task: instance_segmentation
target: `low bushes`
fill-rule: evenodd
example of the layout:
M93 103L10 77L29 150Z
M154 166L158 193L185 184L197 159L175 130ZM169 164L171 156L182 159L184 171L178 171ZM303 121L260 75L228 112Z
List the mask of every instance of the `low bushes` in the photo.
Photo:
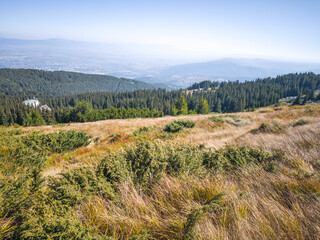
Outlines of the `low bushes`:
M57 153L61 153L66 151L70 151L83 146L87 146L90 142L90 137L86 132L66 131L61 131L55 133L45 134L41 132L35 132L21 136L8 136L0 138L0 172L7 174L20 170L24 171L24 168L42 167L46 164L47 156L48 154Z
M193 128L195 126L195 122L191 121L187 121L177 120L179 121L175 121L168 124L164 127L164 131L168 132L172 132L173 133L181 131L184 128Z
M169 124L168 124L164 127L164 131L174 133L181 131L183 128L183 126L177 123L173 122Z
M69 206L73 206L88 198L92 195L100 195L107 199L113 199L115 194L110 182L106 181L109 179L107 179L96 173L96 172L93 168L83 167L72 170L66 173L62 173L60 178L50 178L48 185L52 191L51 192L52 198L60 202Z
M238 146L228 146L225 148L220 150L214 151L209 151L204 153L203 161L203 165L208 169L219 171L221 170L228 171L247 166L249 164L261 164L265 170L270 171L274 171L274 162L283 160L283 156L279 153L271 153L261 150L245 147L247 146L236 147Z
M195 126L195 122L188 120L186 121L179 120L175 121L176 123L184 127L189 128L193 128Z
M98 167L98 172L113 183L130 178L134 183L139 185L143 188L147 188L160 179L166 174L173 176L189 175L202 176L209 172L214 173L218 171L229 171L244 167L250 164L261 164L266 171L274 171L274 162L282 160L283 156L280 154L274 154L261 150L254 149L246 147L228 146L220 150L215 151L203 149L203 147L199 146L182 145L174 146L167 144L148 142L150 141L144 141L133 146L129 147L123 152L116 156L112 154L102 160Z
M217 124L215 125L218 126L223 126L225 122L226 123L227 123L234 126L238 127L245 126L250 124L250 121L242 119L241 118L241 117L237 115L225 114L227 115L212 116L208 119L211 121Z
M199 147L189 146L185 145L175 146L167 145L159 143L154 143L147 141L143 141L134 146L128 147L123 153L116 155L110 154L103 160L101 162L98 167L98 172L102 174L111 182L118 182L121 180L129 179L129 175L132 181L145 189L149 187L160 179L166 174L174 175L189 174L193 174L197 175L201 174L204 170L202 166L202 152Z
M225 121L222 116L213 116L208 119L212 121L212 122L219 123L224 123Z
M62 131L48 134L44 134L40 132L35 132L29 135L25 136L21 138L23 145L24 143L27 147L31 147L37 150L44 150L49 151L55 153L60 153L65 151L69 151L83 146L87 146L90 142L90 137L87 133L83 132L69 131Z
M295 127L305 125L309 123L310 122L303 119L300 119L291 126Z
M134 132L133 133L132 135L136 137L136 136L140 136L140 135L151 131L156 128L152 127L142 127L140 128Z
M277 133L285 129L285 127L281 125L277 122L276 121L272 121L269 125L269 123L262 123L259 127L259 128L253 130L250 132L254 134L263 133Z
M48 154L59 151L52 146L55 142L60 144L59 149L67 151L73 147L88 143L87 135L79 133L60 133L48 134L36 133L18 137L9 137L8 143L19 140L19 147L26 150L14 155L16 166L23 165L26 169L17 178L10 175L4 179L0 178L0 216L4 216L11 221L9 231L5 232L7 239L161 239L178 239L193 239L197 238L197 226L200 222L213 214L219 213L224 204L223 193L213 182L220 177L220 173L229 173L253 165L263 166L258 170L274 171L275 163L284 159L281 154L267 152L243 146L228 146L219 150L206 149L202 146L164 144L160 141L142 141L130 146L116 154L110 153L96 165L85 167L78 167L62 173L57 177L42 177L43 167L36 165L34 158L35 154L45 162L47 157L38 152L43 150ZM72 144L62 143L63 136L71 140ZM26 165L27 150L33 154ZM195 179L185 184L184 179ZM126 184L133 188L122 188ZM120 231L119 236L113 233ZM77 145L73 142L78 138ZM181 189L181 183L186 185ZM186 206L182 205L187 202Z
M24 133L25 132L21 129L17 128L0 128L0 135L1 137L5 136L9 136L20 135Z

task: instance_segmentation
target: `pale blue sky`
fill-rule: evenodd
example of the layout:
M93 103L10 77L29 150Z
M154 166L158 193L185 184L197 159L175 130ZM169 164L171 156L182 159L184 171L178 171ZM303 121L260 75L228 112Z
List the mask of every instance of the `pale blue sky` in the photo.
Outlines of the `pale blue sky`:
M62 0L0 0L0 37L30 39L60 38L64 39L103 42L124 43L155 44L168 45L176 48L214 57L232 56L241 57L264 57L297 60L320 61L320 0L222 0L218 1L200 0L193 1L183 0L136 0Z

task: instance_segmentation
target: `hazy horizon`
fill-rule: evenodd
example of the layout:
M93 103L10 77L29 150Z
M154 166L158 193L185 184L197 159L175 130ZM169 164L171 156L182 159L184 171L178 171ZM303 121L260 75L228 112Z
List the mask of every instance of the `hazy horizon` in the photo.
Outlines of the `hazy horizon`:
M198 60L215 60L221 58L261 58L275 60L314 62L320 62L320 33L320 17L318 13L320 9L320 1L311 0L307 1L223 1L167 1L155 2L138 0L140 1L72 1L64 2L59 0L54 2L34 0L28 1L18 1L0 2L0 37L7 38L39 40L48 39L62 39L85 42L143 46L150 47L155 46L159 47L159 54L164 48L163 54L172 49L172 55ZM149 50L151 56L153 50Z

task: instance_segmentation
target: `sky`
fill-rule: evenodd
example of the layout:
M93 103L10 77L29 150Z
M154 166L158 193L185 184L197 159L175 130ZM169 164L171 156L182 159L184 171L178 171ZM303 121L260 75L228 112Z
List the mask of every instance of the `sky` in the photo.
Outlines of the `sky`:
M0 0L0 37L26 39L38 39L57 38L73 40L99 42L131 44L151 44L168 46L199 55L215 58L220 57L262 57L279 59L320 62L320 0L199 0L193 1L183 0L64 0Z

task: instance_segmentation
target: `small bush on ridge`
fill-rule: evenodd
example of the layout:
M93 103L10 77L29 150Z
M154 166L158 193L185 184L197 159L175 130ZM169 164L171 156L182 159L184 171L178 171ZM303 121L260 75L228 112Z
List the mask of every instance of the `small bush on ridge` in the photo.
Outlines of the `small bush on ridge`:
M299 120L293 124L293 127L305 125L309 123L310 122L303 119L301 119Z
M174 121L168 124L164 127L164 130L167 132L177 132L181 131L184 127L189 128L193 128L195 126L195 122L191 121L187 120L189 121L178 120L176 121Z
M177 123L173 122L168 124L164 127L164 131L174 133L181 131L183 128L183 126Z

